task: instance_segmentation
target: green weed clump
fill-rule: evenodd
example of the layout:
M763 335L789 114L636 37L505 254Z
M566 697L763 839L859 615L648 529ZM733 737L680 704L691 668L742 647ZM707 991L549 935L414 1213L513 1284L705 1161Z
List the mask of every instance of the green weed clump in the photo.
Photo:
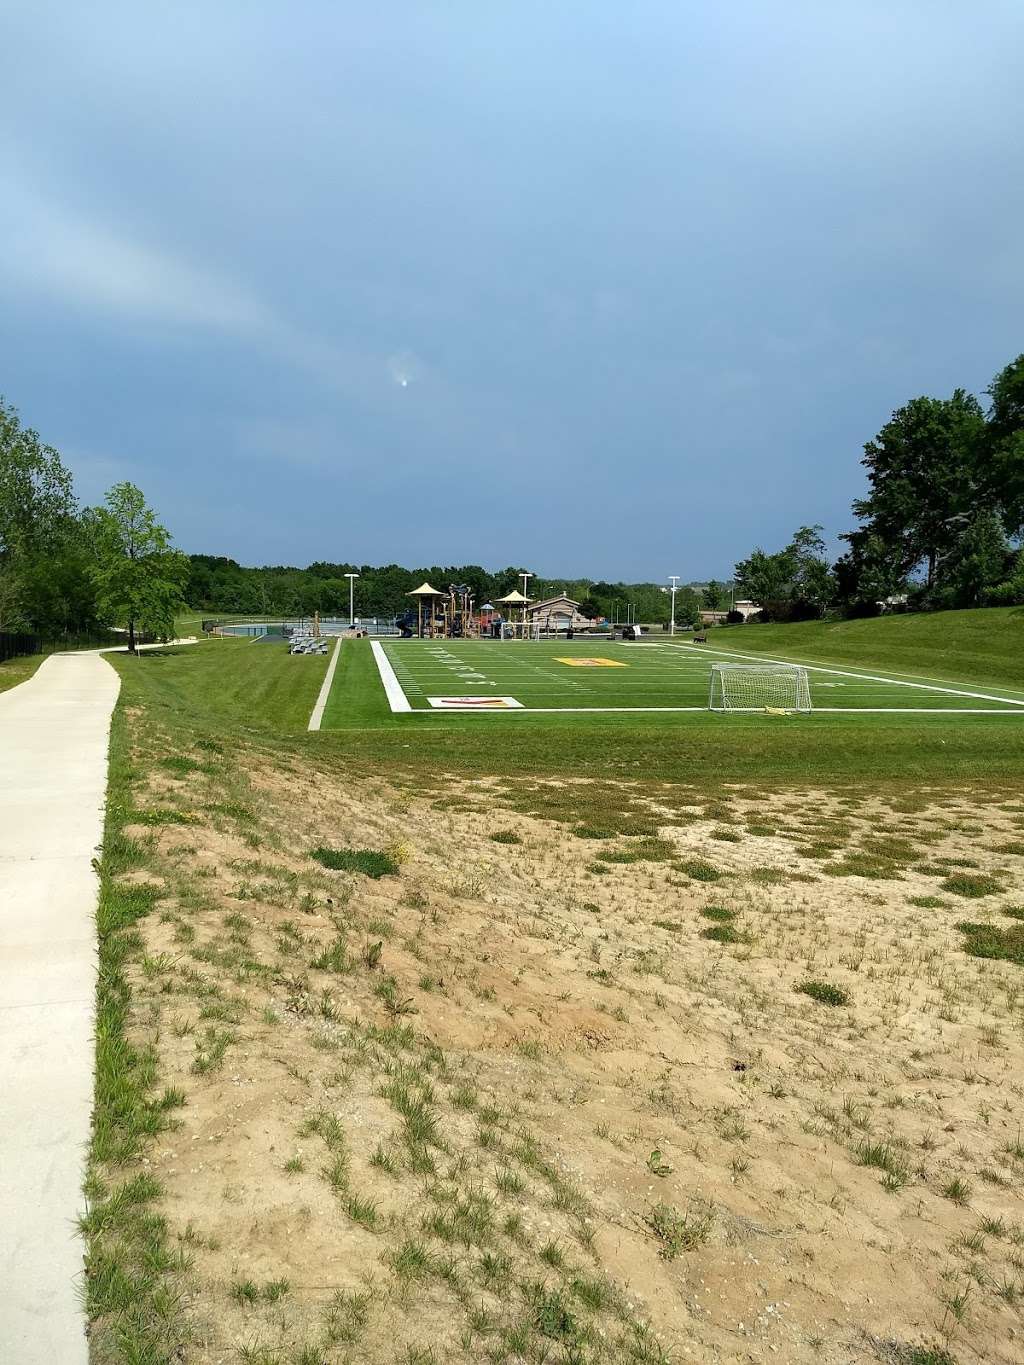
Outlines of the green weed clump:
M847 1006L850 1002L850 997L845 990L832 984L816 980L807 980L798 984L795 989L800 993L807 995L819 1003L832 1007Z
M607 863L628 864L644 861L665 861L673 855L674 849L670 841L654 836L646 836L639 839L628 848L600 853L600 860Z
M941 889L965 898L975 899L994 894L1001 890L1001 885L995 878L986 874L960 874L947 877L941 884Z
M378 850L342 848L334 849L321 846L312 850L310 856L327 868L333 870L356 871L376 880L387 875L397 875L399 871L399 863L391 854Z
M709 882L717 881L722 877L722 873L708 860L698 857L680 861L677 865L679 870L693 879L698 881Z
M732 944L749 942L749 936L739 931L729 924L716 924L708 927L701 932L701 938L725 944Z
M492 841L504 845L517 845L522 843L522 840L518 834L510 830L501 830L492 833L490 837Z
M1024 966L1024 924L1014 923L1004 928L992 923L960 922L956 927L965 937L964 949L970 954L982 958L1003 960Z
M645 1220L647 1224L661 1242L660 1255L667 1260L672 1260L685 1251L692 1250L708 1241L714 1221L714 1213L710 1207L692 1205L684 1214L664 1203L660 1203L651 1209Z
M159 760L160 766L174 775L183 776L199 771L208 771L202 764L184 755L169 755Z
M722 923L727 923L733 921L736 917L736 912L725 907L714 905L703 907L700 912L701 916L709 920Z

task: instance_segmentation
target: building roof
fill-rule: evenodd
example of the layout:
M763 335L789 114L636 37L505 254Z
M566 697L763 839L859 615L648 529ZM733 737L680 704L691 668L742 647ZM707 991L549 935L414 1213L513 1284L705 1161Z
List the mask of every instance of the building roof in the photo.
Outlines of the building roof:
M564 603L573 608L578 608L579 602L573 599L568 598L566 594L562 593L554 596L536 601L533 605L533 609L535 610L554 605L557 603Z

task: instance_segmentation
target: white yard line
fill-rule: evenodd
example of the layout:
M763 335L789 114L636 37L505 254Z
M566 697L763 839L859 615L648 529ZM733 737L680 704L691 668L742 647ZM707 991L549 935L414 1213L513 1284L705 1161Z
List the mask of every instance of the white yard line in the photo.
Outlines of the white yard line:
M392 713L412 712L412 707L396 675L393 667L382 646L375 639L370 645ZM427 714L439 714L436 712L428 712Z
M482 709L478 706L456 707L428 710L407 708L411 714L419 716L435 716L452 712L511 715L586 713L600 714L619 713L709 713L708 706L654 707L533 707ZM934 707L825 707L814 706L811 714L846 714L851 715L870 714L905 715L1009 716L1019 718L1022 713L1010 709ZM714 714L765 714L765 707L755 708L732 708L728 711Z
M342 644L342 637L338 636L323 683L312 711L308 725L308 731L319 731L327 702L333 682Z
M904 687L965 697L971 699L1001 702L1009 706L1024 707L1024 701L955 687L942 686L932 683L905 681L895 677L843 670L838 668L820 665L803 664L799 659L780 659L748 654L733 650L722 649L716 646L695 646L681 643L665 647L686 651L690 655L704 654L708 656L724 655L764 664L788 664L797 663L810 671ZM838 709L815 707L816 711Z

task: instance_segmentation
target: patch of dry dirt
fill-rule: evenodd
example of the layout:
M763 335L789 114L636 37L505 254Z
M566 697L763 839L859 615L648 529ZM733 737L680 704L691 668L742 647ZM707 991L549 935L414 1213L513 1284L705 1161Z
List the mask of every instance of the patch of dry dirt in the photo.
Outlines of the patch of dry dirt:
M440 803L374 782L346 782L261 768L247 773L253 821L207 813L217 780L201 774L153 786L150 803L174 800L202 823L145 830L167 897L142 927L147 955L133 979L136 1039L157 1044L161 1082L186 1092L180 1127L157 1138L149 1164L166 1192L161 1208L193 1258L186 1291L194 1335L185 1359L212 1364L263 1349L268 1360L455 1361L543 1359L507 1346L508 1311L530 1281L557 1287L606 1275L622 1298L593 1312L594 1339L608 1343L648 1322L672 1361L874 1362L905 1343L944 1340L959 1362L1024 1361L1023 971L1009 963L966 957L956 923L992 917L1022 899L1021 804L934 793L901 805L821 792L721 792L714 802L640 784L633 795L669 846L638 862L600 861L641 848L635 837L577 838L568 827L505 808L502 783L451 784ZM318 868L307 852L316 845L397 850L401 873L378 880ZM480 1190L492 1206L464 1239L435 1236L429 1218ZM436 1144L411 1141L396 1086L425 1099L440 1133ZM973 900L941 887L957 873L994 876L998 890ZM396 1259L410 1240L452 1263L406 1275ZM832 1009L795 990L807 978L842 988L850 1004ZM237 1287L285 1280L288 1291L250 1304ZM375 1203L370 1227L351 1214L352 1198ZM656 1360L647 1356L606 1345L603 1360ZM339 1123L334 1147L323 1136L324 1113ZM737 942L702 937L727 922ZM515 831L521 844L494 843L495 831ZM480 1268L488 1254L509 1261L496 1272ZM549 1360L568 1359L556 1331Z

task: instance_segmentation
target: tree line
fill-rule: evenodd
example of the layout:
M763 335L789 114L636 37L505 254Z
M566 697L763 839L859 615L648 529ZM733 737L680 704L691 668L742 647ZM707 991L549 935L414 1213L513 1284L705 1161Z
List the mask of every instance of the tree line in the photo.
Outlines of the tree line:
M764 620L808 619L834 612L852 616L872 615L891 607L917 610L1024 604L1024 386L1024 354L999 372L987 389L988 409L961 387L948 398L916 397L895 411L877 435L863 446L869 492L852 503L858 526L840 537L848 548L833 564L826 555L821 525L800 528L786 547L772 554L758 548L735 566L735 579L746 596L762 604Z
M186 595L192 607L213 617L219 614L302 616L318 612L323 616L349 616L349 572L358 574L353 593L357 616L391 619L410 610L410 591L426 580L442 592L452 585L469 586L478 606L522 587L522 573L530 572L528 588L531 599L541 599L563 593L580 603L582 613L592 618L668 622L671 601L663 585L647 582L631 583L545 577L514 565L492 572L479 565L425 565L409 569L396 564L378 565L318 561L305 568L283 566L245 567L230 558L207 555L190 555ZM728 587L714 583L679 588L676 601L677 621L692 620L707 601L728 606Z
M113 485L101 506L81 508L75 495L72 477L57 451L42 442L36 432L22 425L15 409L0 399L0 634L16 637L40 637L51 642L101 636L112 627L126 630L129 648L134 649L140 634L163 638L173 635L175 614L182 608L189 569L187 556L172 547L170 535L149 508L141 491L128 481Z

